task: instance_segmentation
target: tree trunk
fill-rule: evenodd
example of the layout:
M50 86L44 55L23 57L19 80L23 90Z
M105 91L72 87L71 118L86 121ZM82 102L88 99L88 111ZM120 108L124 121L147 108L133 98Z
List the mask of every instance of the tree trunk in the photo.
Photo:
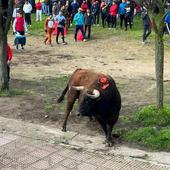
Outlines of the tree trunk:
M163 101L164 93L163 77L164 73L164 47L163 34L161 34L160 32L157 34L155 34L155 65L156 81L157 90L156 94L157 92L157 98L156 96L157 101L157 105L158 109L162 109L163 107L164 99Z
M9 88L8 76L7 69L7 35L0 35L0 90L8 90Z

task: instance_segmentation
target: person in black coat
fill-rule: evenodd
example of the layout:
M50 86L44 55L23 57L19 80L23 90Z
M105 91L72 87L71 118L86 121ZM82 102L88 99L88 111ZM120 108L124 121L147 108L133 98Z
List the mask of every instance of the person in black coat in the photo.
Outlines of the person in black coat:
M87 13L84 14L85 24L85 36L88 29L88 32L87 39L90 39L91 31L91 27L93 23L93 17L89 9L87 9Z

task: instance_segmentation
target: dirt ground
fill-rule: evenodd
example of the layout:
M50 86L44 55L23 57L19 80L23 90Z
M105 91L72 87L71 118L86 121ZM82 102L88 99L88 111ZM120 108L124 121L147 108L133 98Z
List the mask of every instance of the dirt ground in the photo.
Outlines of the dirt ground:
M145 105L155 103L155 83L154 60L154 49L153 42L142 46L140 40L128 40L122 37L111 37L107 39L96 39L86 42L74 42L72 35L67 36L68 45L64 46L61 44L57 47L54 42L52 47L43 45L43 37L38 37L28 36L25 50L16 51L14 45L13 48L14 55L11 67L11 86L16 88L27 89L31 91L29 94L9 98L5 97L0 97L0 116L2 116L14 119L20 119L24 121L47 125L48 126L60 128L64 118L64 113L56 109L49 113L45 108L45 99L47 91L45 86L41 84L42 80L54 77L58 77L71 74L76 68L87 68L92 69L109 74L115 79L119 88L122 98L122 104L121 115L134 113L133 112L138 108ZM101 128L98 128L98 124L91 122L85 118L79 118L73 113L70 117L68 123L68 130L78 132L84 134L96 135L97 133L101 133ZM170 52L165 49L165 102L169 102L170 96ZM61 86L59 91L57 86L55 92L54 90L53 102L55 102L64 85ZM9 38L11 45L13 42L13 37ZM120 122L115 126L121 126L121 122ZM35 90L38 93L30 93Z

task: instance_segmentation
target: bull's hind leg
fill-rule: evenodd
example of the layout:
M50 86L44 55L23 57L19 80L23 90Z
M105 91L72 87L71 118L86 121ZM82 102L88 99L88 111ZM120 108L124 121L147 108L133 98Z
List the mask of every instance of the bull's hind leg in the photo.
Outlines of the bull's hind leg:
M106 136L107 142L109 147L113 146L114 143L112 135L112 130L115 123L117 122L119 114L114 114L113 116L109 118L107 125L107 138Z
M65 119L62 127L62 131L66 132L67 121L71 111L72 111L73 106L78 96L78 94L75 90L74 94L73 91L71 94L69 91L67 98L67 105L65 115Z
M113 140L112 135L112 131L113 125L111 125L107 124L107 132L106 139L107 145L108 147L112 147L114 143Z

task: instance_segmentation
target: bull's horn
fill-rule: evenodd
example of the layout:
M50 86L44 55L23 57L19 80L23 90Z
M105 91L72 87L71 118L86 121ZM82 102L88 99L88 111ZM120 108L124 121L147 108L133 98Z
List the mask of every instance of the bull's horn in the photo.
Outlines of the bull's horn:
M95 99L99 97L100 96L100 92L98 90L94 89L92 93L92 94L87 93L87 96L93 99Z
M78 91L80 91L84 90L84 86L72 86L72 88Z

